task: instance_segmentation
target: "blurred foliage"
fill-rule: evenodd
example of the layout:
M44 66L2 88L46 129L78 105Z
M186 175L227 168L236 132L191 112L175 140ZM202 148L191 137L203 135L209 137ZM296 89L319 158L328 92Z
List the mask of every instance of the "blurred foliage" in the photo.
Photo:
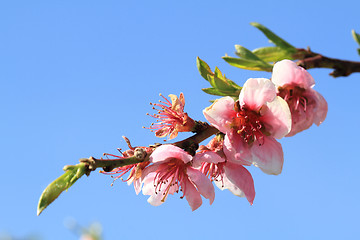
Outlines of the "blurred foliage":
M0 233L0 240L42 240L42 238L38 235L34 234L23 237L16 237L8 233Z
M101 240L103 239L102 234L103 230L102 229L102 225L98 222L94 222L89 225L90 226L85 227L81 226L77 221L71 218L69 219L68 219L64 222L66 227L77 236L81 240Z
M73 234L74 232L74 238L72 239L87 240L103 240L102 233L103 233L102 226L99 222L94 222L89 225L90 226L84 227L82 226L73 219L69 218L69 219L65 220L64 224ZM43 240L43 238L36 234L32 234L24 237L18 237L6 232L2 232L4 233L0 233L0 240Z

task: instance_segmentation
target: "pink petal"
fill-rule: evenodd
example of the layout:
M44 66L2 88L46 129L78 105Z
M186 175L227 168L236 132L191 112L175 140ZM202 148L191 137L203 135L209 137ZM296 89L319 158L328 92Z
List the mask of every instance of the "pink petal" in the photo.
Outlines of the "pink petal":
M197 153L196 154L193 159L193 166L196 167L200 167L202 162L213 163L217 163L226 161L225 160L224 158L220 157L220 155L212 151L207 151L203 152Z
M288 137L293 136L298 133L309 128L310 128L314 121L315 111L314 113L314 108L311 104L307 107L307 111L305 113L302 109L298 110L293 110L292 115L292 127L290 132L285 136Z
M319 93L317 92L318 91L312 90L316 92L317 99L317 106L314 118L314 123L318 126L324 121L327 115L328 109L328 105L326 101L323 96Z
M297 64L292 61L288 60L283 60L281 61L276 63L273 68L271 81L277 86L283 86L287 84L296 85L303 88L307 89L312 87L316 84L313 78L304 68L297 66Z
M203 112L204 115L207 120L220 131L224 133L228 131L230 131L230 124L232 120L232 118L237 114L234 110L234 100L230 97L225 97L218 99L210 106L204 109Z
M276 141L273 137L265 137L264 140L264 144L260 146L258 144L254 144L251 148L252 155L253 159L253 164L257 167L258 167L264 172L268 174L270 174L277 175L281 173L284 159L282 147L280 143Z
M227 175L223 175L221 180L219 179L215 180L214 182L217 187L222 190L228 189L231 193L237 196L241 197L245 197L244 191L243 193L235 184L234 184L225 176Z
M171 132L171 128L169 127L164 127L160 129L155 132L155 136L161 138L166 136L170 133L168 132Z
M170 98L172 103L172 105L171 109L178 112L183 111L184 107L184 102L181 102L185 100L184 99L182 95L182 99L179 99L176 95L172 94L171 94L167 96L171 97ZM181 93L180 96L181 98Z
M166 144L156 148L152 154L150 156L150 162L154 163L167 161L174 158L184 161L184 163L188 163L192 160L192 156L182 149L178 147L172 145Z
M142 188L142 182L140 178L138 179L137 179L134 181L133 182L134 188L137 195L139 194Z
M262 114L261 120L265 125L265 129L274 137L278 139L282 138L290 132L292 122L291 113L287 102L280 97L277 96L272 102L267 103L267 107L264 107L261 111L261 116Z
M234 133L230 133L225 135L224 141L224 145L223 150L226 157L228 161L231 161L238 164L245 165L251 165L252 163L252 158L251 153L249 150L249 146L239 134Z
M182 189L186 189L185 190L184 194L192 210L193 211L200 207L202 204L202 200L200 194L191 182L186 178L185 177L183 184L185 184L185 187Z
M215 196L214 187L209 179L201 172L191 167L188 167L187 170L187 176L188 174L190 180L195 184L200 194L204 196L205 198L209 199L211 205L213 203Z
M259 111L262 106L267 102L271 102L276 96L276 90L275 86L269 79L261 78L249 78L245 83L240 93L239 98L240 104L241 106L245 106L250 110L257 111L255 112Z
M141 179L144 180L146 176L152 173L156 172L156 171L161 163L154 163L156 164L152 164L146 167L141 173Z
M304 96L307 100L306 111L302 108L297 109L291 108L292 120L292 128L290 132L287 136L288 137L292 136L298 133L311 127L314 122L318 126L325 120L328 110L328 106L326 101L321 94L314 90L310 88L304 92Z
M227 162L224 167L225 173L225 174L229 180L231 182L242 191L245 195L250 204L254 204L253 203L255 197L255 193L254 182L252 177L250 173L247 169L240 165L231 163L232 162Z
M152 205L154 206L158 206L162 204L167 198L169 194L173 194L178 191L178 185L175 185L171 186L167 194L164 195L164 192L167 188L171 181L164 182L159 192L159 189L155 189L154 183L154 179L156 175L156 173L154 172L149 174L145 177L143 181L144 185L142 189L142 193L145 195L150 195L150 196L147 201ZM157 183L155 179L155 186L156 184Z
M142 193L145 195L150 195L150 196L147 201L152 205L154 206L158 206L162 204L163 202L161 201L163 197L164 196L160 193L156 194L155 192L154 181L155 173L151 173L145 177L144 182L143 180L144 185L142 189Z

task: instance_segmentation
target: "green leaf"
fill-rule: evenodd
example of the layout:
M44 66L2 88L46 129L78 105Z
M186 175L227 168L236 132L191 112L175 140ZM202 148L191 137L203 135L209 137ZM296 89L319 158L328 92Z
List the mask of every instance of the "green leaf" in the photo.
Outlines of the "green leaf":
M198 56L196 61L197 63L197 67L199 71L201 76L206 80L208 81L208 75L214 75L214 74L211 70L209 66L206 62L202 60L201 60Z
M41 215L39 214L48 206L64 191L71 187L78 179L82 177L85 173L86 168L84 163L81 163L74 166L68 166L64 169L66 172L47 186L40 197L37 210L37 215Z
M360 35L359 34L354 31L356 30L352 30L352 35L355 41L360 45Z
M251 23L251 25L257 28L261 31L262 31L265 36L273 43L277 46L284 50L295 53L296 52L296 48L278 36L264 26L258 23L254 22Z
M202 90L206 93L212 95L223 96L227 96L227 95L219 91L218 89L214 88L203 88Z
M206 93L211 95L222 96L229 96L233 97L238 98L240 93L241 89L237 89L236 91L227 92L223 92L218 89L214 88L203 88L202 90Z
M263 60L263 61L268 62L276 62L285 59L293 60L292 54L287 51L284 50L279 47L275 46L276 47L264 47L256 49L255 49L252 51L255 55Z
M223 80L225 80L226 79L225 75L223 75L221 71L220 71L218 67L215 67L214 72L214 76Z
M250 60L255 60L262 61L259 57L252 52L246 48L240 45L235 45L236 52L234 53L241 58L247 59Z
M212 87L213 88L206 88L202 90L207 93L212 95L225 96L229 96L238 95L242 88L239 86L234 82L229 79L227 79L225 75L221 72L219 68L215 67L214 72L212 72L210 68L206 62L197 57L197 66L200 73L208 81Z
M262 61L250 60L240 58L236 58L225 56L226 57L222 57L226 62L233 66L243 69L260 71L264 71L271 72L272 70L272 65Z
M235 87L226 80L228 79L224 78L224 79L216 77L217 76L210 76L209 74L208 78L211 85L215 88L221 91L222 92L230 92L230 93L239 89L240 87L234 83L237 87Z
M356 33L355 30L352 30L352 35L355 41L360 45L360 34ZM360 48L357 49L359 56L360 54Z

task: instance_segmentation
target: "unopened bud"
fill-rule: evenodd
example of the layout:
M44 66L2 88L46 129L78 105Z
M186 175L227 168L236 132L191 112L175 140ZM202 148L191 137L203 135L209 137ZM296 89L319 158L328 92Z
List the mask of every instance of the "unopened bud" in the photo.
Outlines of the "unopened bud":
M140 148L136 148L134 152L134 156L139 159L144 160L147 154L146 150L142 148L138 147Z

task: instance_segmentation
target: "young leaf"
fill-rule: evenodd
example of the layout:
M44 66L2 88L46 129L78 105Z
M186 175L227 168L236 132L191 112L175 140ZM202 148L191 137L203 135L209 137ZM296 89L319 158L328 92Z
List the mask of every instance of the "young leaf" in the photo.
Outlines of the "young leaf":
M222 57L226 62L233 66L240 68L249 70L264 71L271 72L272 70L272 65L262 61L250 60L246 59L236 58L225 56L226 57Z
M228 80L216 66L214 72L212 72L210 68L206 62L197 57L197 66L199 71L203 78L204 78L209 82L212 87L213 88L206 88L202 90L207 93L212 95L225 96L232 96L236 95L238 96L241 90L241 87L239 86L234 82L229 79Z
M254 22L251 23L251 25L257 28L261 31L262 31L265 36L273 43L277 46L284 50L291 52L296 52L296 48L278 36L264 26L258 23Z
M360 34L356 33L355 30L352 30L352 35L355 41L360 45Z
M200 74L204 79L208 81L208 75L214 75L214 74L211 70L209 66L206 62L202 60L201 60L198 56L196 60L198 71L199 69Z
M360 45L360 34L356 33L355 30L352 30L352 35L355 41ZM357 49L359 56L360 54L360 48Z
M261 61L261 59L256 55L252 52L246 48L240 45L235 45L236 52L234 53L241 58L247 59L250 60L257 60Z
M218 89L214 88L203 88L202 90L206 93L212 95L222 96L226 96L226 94L219 91Z
M264 47L256 49L255 49L252 51L255 55L263 60L263 61L268 62L276 62L285 59L293 60L292 54L287 51L284 50L279 47L275 46L276 47Z
M233 86L228 83L227 83L226 79L219 78L216 76L211 76L209 75L208 77L209 81L213 87L221 91L222 92L230 92L236 90Z
M241 89L235 90L236 91L227 92L223 92L218 89L214 88L203 88L202 90L206 93L211 95L224 96L228 96L236 98L238 98L240 93Z
M84 163L81 163L74 166L69 166L65 169L64 169L66 172L47 186L40 197L37 210L37 215L38 215L48 206L64 191L71 187L78 179L82 177L85 173L86 168Z

